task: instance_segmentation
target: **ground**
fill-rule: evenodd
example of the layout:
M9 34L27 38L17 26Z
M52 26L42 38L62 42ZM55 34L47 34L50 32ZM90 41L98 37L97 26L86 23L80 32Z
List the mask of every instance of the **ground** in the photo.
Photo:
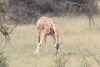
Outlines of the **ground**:
M65 18L57 17L51 17L55 20L58 27L59 34L59 41L62 42L61 47L67 52L67 56L66 54L65 58L68 59L68 63L67 61L65 67L82 67L79 65L83 64L80 62L83 61L83 57L81 53L79 52L77 44L78 46L79 44L80 49L83 54L88 54L86 50L87 48L89 52L97 58L100 58L100 25L100 21L99 16L96 16L94 17L95 25L90 28L89 26L88 19L86 16L81 16L75 17L76 16L72 17L63 17ZM10 35L11 40L10 42L16 51L15 52L9 44L8 43L4 50L4 54L7 58L7 62L9 66L10 67L54 67L55 65L53 59L55 59L55 50L53 41L52 37L48 36L47 41L49 51L47 54L45 51L45 47L44 42L40 48L40 53L35 55L33 55L34 51L35 51L37 46L36 35L36 25L30 24L32 25L17 26L14 30ZM88 57L86 57L87 62L92 66L90 67L99 67L98 63L94 60ZM0 50L4 45L4 41L1 41L0 44ZM62 53L60 49L58 52L58 57L62 55ZM5 37L1 37L2 39Z

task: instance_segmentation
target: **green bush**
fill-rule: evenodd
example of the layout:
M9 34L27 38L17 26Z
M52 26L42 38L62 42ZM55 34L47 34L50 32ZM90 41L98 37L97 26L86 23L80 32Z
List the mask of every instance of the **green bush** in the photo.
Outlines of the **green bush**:
M0 52L0 67L8 67L6 61L6 60L8 58L4 57L3 52Z
M55 62L55 67L65 67L65 64L68 60L69 59L65 60L64 56L59 56L61 57L58 57L55 59L52 60Z

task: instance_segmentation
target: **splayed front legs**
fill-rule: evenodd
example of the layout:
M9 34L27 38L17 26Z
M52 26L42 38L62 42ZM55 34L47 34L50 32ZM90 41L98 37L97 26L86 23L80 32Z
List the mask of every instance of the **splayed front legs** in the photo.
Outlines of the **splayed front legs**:
M45 48L47 53L47 46L46 41L46 37L45 33L43 33L41 39L40 43L38 39L37 46L37 48L35 52L34 51L34 55L35 53L39 53L39 47L42 45L43 39L45 43ZM39 37L38 38L39 40Z

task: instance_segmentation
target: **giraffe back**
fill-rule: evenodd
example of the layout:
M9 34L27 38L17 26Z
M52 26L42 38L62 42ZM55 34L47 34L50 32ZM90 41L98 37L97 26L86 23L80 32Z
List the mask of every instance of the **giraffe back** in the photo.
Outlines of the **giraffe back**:
M37 28L43 30L47 30L45 31L50 32L50 29L56 31L57 29L57 27L54 20L52 18L50 19L46 17L41 17L37 22Z

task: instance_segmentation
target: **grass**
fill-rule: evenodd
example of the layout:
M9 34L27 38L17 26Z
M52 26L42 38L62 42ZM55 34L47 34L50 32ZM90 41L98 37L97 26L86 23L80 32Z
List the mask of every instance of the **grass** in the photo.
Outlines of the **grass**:
M98 17L94 17L95 25L94 27L89 28L88 18L84 16L75 17L76 16L72 17L67 17L61 18L57 17L53 17L56 22L56 23L58 27L59 35L59 41L62 42L61 46L62 46L64 50L69 54L65 56L65 58L69 59L65 66L66 67L70 67L71 64L71 67L78 67L82 64L78 61L83 61L82 55L80 53L78 49L77 44L79 45L80 49L83 54L87 54L86 49L85 51L86 47L90 53L96 56L96 58L100 58L100 22L99 15ZM53 67L55 66L53 60L54 58L55 60L55 50L52 38L49 36L48 35L47 41L49 52L47 53L45 53L45 48L44 41L40 49L40 53L35 55L33 55L33 53L36 49L37 45L36 36L36 25L28 25L26 26L19 26L11 33L10 38L11 36L11 41L10 41L12 45L17 51L19 53L17 53L13 50L9 44L7 44L6 48L4 50L4 55L8 57L7 62L9 65L9 67ZM87 58L88 65L90 63L92 67L96 67L98 66L97 62L89 58ZM2 40L0 43L0 50L3 46L4 42ZM63 55L62 54L62 53L59 49L59 56ZM4 39L4 37L1 38ZM70 65L69 63L70 61Z

